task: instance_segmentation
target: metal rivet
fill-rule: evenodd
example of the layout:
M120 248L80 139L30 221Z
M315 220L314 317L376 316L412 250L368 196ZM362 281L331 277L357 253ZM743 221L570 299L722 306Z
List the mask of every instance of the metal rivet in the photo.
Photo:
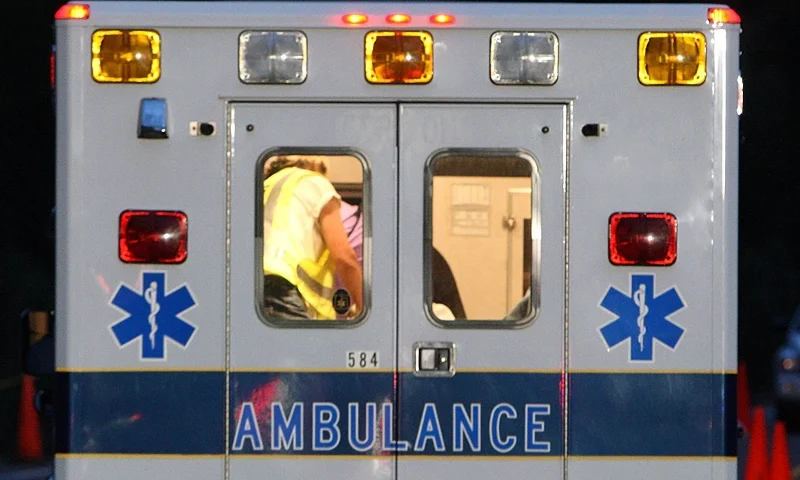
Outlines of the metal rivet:
M246 126L246 130L249 132L252 132L254 130L254 126L253 124L249 124Z

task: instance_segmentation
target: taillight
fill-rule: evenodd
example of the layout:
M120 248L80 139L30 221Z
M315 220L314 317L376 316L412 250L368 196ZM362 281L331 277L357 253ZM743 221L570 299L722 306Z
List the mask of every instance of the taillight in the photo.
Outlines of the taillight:
M613 265L658 266L668 266L673 264L677 257L677 221L675 215L668 213L613 213L609 220L609 260Z
M119 259L127 263L152 263L171 264L182 263L187 257L188 226L187 217L183 212L171 211L134 211L130 210L122 213L119 219Z

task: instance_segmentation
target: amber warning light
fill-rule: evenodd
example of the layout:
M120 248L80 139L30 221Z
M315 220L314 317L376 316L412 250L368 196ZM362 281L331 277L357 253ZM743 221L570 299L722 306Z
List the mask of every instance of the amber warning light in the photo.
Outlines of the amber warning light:
M650 266L669 266L676 262L677 254L677 219L672 213L615 213L610 216L609 223L609 260L613 265Z
M122 213L119 220L119 259L126 263L176 264L184 262L187 256L188 225L187 216L183 212L171 211L153 211L129 210Z

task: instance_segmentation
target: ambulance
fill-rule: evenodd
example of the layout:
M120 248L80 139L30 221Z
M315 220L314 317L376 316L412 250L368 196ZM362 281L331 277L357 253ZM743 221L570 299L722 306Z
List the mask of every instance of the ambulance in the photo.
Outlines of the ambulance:
M232 1L95 1L65 4L55 15L57 151L57 449L54 472L58 480L432 479L651 480L736 478L738 115L741 107L740 16L723 4L639 4ZM345 232L357 239L363 300L354 313L355 291L340 285L318 291L337 313L334 317L276 318L266 306L265 252L286 247L265 233L265 219L276 212L264 184L273 161L322 159L341 212L355 210L362 228Z

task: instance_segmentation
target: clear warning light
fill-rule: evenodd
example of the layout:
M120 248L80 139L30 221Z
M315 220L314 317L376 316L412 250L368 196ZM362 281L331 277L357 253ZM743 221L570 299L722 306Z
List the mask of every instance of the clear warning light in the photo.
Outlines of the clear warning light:
M672 213L614 213L609 220L609 260L613 265L650 266L668 266L675 263L677 256L677 219Z
M490 77L492 82L499 85L553 85L558 79L558 50L559 44L557 36L551 32L496 32L491 36L490 45Z
M245 84L299 84L305 82L307 75L307 39L305 33L298 31L245 31L239 35L239 79Z

